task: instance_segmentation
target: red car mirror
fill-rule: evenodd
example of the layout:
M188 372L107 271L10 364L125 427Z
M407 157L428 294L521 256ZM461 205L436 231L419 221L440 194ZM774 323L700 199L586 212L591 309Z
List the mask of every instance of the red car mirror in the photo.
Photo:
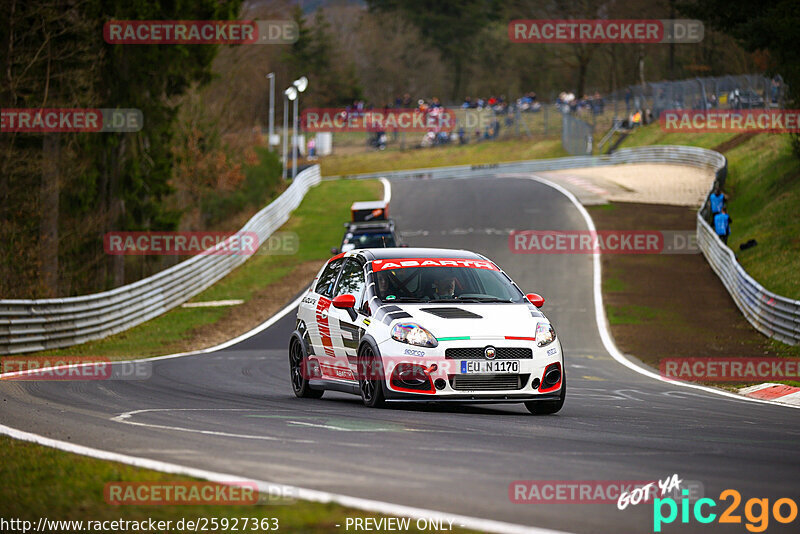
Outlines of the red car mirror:
M345 294L337 296L333 299L332 303L335 308L344 309L352 309L356 303L356 299L354 295L350 294Z
M538 308L541 308L545 302L545 299L541 296L537 294L533 293L526 294L526 299L532 304Z

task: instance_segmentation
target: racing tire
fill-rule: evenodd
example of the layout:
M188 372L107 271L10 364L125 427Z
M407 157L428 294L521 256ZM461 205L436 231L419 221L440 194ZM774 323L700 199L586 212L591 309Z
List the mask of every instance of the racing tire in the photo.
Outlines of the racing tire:
M290 376L292 389L295 395L300 398L309 398L318 399L323 396L325 390L312 389L307 378L307 364L308 362L302 342L295 337L292 337L289 346L289 354Z
M379 365L382 367L382 362L369 343L364 343L359 351L358 361L359 385L362 400L365 406L372 408L377 408L385 406L385 397L382 376L382 368L377 380L372 379Z
M527 410L534 415L548 415L557 413L562 409L566 396L566 374L563 375L562 382L562 386L558 400L542 401L529 401L524 403Z

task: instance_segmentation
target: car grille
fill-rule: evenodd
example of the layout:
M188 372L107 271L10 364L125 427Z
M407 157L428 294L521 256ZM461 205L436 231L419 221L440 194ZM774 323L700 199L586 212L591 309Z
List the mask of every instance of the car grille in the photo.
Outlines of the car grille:
M521 375L517 374L477 374L475 375L452 375L450 378L450 385L455 390L518 390L525 386L530 375L528 374Z
M486 347L472 347L470 348L449 348L445 350L445 359L465 360L486 359L484 351ZM510 359L532 359L532 349L521 347L496 347L496 353L495 360Z

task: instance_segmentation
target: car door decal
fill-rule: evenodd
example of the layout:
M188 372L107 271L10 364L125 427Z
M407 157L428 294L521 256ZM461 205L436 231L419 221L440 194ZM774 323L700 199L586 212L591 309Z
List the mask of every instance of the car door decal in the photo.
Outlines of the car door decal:
M360 328L347 322L340 321L339 321L342 334L343 347L356 350L360 340Z
M328 312L332 301L330 299L321 296L317 304L315 311L315 318L325 354L331 357L335 356L328 317Z

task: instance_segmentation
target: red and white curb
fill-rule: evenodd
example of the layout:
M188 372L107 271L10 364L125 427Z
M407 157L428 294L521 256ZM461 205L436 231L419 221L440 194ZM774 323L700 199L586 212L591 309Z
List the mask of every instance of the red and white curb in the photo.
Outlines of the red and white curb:
M800 388L776 383L763 383L761 384L739 389L739 393L748 397L772 401L789 405L800 406Z

